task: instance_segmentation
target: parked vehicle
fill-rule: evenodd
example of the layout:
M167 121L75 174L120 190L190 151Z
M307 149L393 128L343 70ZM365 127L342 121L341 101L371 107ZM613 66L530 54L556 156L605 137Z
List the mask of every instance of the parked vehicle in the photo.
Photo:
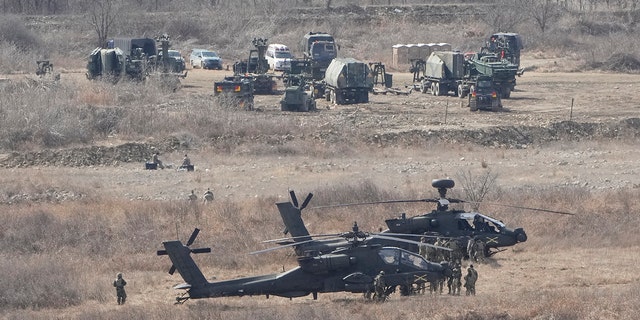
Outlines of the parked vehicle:
M240 77L241 76L229 76L220 81L214 82L214 95L218 100L220 102L227 106L238 107L242 109L250 111L254 109L254 91L252 79Z
M324 81L326 86L325 93L325 98L335 104L360 103L365 103L369 102L368 92L373 89L373 82L371 72L369 66L365 63L352 58L336 58L331 62L326 71Z
M172 72L179 73L183 72L186 68L186 65L185 60L182 56L178 50L168 50L168 54L170 67L170 71ZM159 61L163 60L162 59L163 53L161 49L158 53Z
M495 87L491 76L479 76L474 83L470 85L469 104L470 111L485 110L498 111L502 109L501 96Z
M216 52L204 49L194 49L190 56L190 64L192 68L198 67L204 69L215 69L222 70L222 60Z
M311 70L312 80L322 80L329 65L333 59L337 57L337 52L338 48L333 37L329 34L321 32L310 32L305 34L301 42L301 50L305 59L311 60Z
M282 44L269 44L266 51L265 56L270 69L276 71L286 71L290 70L291 66L291 60L293 56L287 46Z

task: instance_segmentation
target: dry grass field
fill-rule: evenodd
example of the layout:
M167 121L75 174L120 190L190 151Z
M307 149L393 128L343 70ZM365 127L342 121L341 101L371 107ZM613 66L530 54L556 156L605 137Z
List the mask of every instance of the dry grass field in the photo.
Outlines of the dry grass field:
M421 319L636 319L640 311L640 236L637 231L640 220L640 75L634 71L623 73L587 67L605 58L605 47L625 35L637 38L634 25L603 36L562 34L576 18L566 16L553 26L557 33L546 38L518 30L533 42L522 61L526 71L502 112L469 112L456 97L437 97L414 92L407 96L375 95L368 104L333 106L318 99L319 112L283 113L278 106L279 96L257 96L257 110L249 112L218 104L212 96L212 83L230 72L192 69L177 92L166 92L159 85L127 83L113 85L85 80L82 57L92 47L81 41L91 35L50 22L61 31L52 38L69 37L81 53L51 53L60 60L61 81L55 84L37 81L30 70L31 57L14 56L11 66L1 57L0 142L0 244L0 319ZM433 209L429 204L400 204L320 210L311 207L329 204L436 197L430 180L449 176L458 182L450 197L467 198L461 180L495 174L496 183L479 209L513 227L524 227L529 239L476 266L479 274L476 297L431 295L402 297L394 293L386 304L366 302L360 294L334 293L293 299L256 297L207 299L174 306L180 275L169 276L170 259L154 255L163 240L186 239L195 226L202 230L195 245L212 247L212 253L195 257L207 278L219 280L277 272L297 265L291 249L254 256L246 253L264 248L263 240L282 237L283 226L274 203L287 200L289 187L300 196L312 191L315 197L303 214L311 233L342 232L357 221L362 230L375 231L384 226L384 220L405 213L413 216ZM389 59L376 45L422 40L404 30L434 31L447 24L456 32L434 32L438 39L474 49L489 28L478 21L472 24L420 23L367 16L372 28L342 21L340 9L325 13L333 25L319 23L323 10L309 11L314 21L277 34L275 25L295 25L270 11L256 13L243 27L230 22L225 30L243 30L240 39L200 39L185 32L175 43L185 49L220 40L229 63L249 47L240 40L252 38L256 32L272 32L269 37L292 45L309 28L328 28L341 39L344 54L375 61ZM197 168L194 172L142 169L153 148L161 149L163 162L177 164L187 152ZM128 304L118 307L112 282L118 271L127 279ZM490 205L496 203L573 212L575 217ZM192 189L200 196L209 187L217 199L208 205L186 200ZM205 10L182 23L185 30L201 19L226 20L217 13ZM393 71L395 86L409 85L410 75L401 68ZM572 40L571 54L562 54L561 39ZM264 15L273 17L264 29L255 21ZM476 29L480 34L466 41L462 34ZM393 30L398 37L382 36L380 30ZM20 32L40 34L41 30L33 26ZM145 25L131 23L132 30L144 30ZM0 50L14 50L0 40Z

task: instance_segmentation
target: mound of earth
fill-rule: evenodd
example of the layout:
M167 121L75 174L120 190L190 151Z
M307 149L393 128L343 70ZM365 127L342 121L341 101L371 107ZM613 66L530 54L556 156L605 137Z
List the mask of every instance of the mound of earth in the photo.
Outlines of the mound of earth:
M635 72L640 71L640 60L632 54L628 53L616 53L611 56L603 65L603 69L611 71L622 72Z
M575 141L605 139L637 139L640 135L640 118L631 118L619 122L609 123L580 123L569 121L554 123L546 127L526 126L500 126L471 130L416 130L359 136L362 141L382 147L398 145L405 146L418 146L434 142L467 143L499 148L516 149L558 141ZM0 160L0 167L62 166L67 167L100 166L116 166L120 163L145 162L156 149L162 152L179 150L181 146L178 139L171 137L156 145L144 143L128 143L113 147L96 146L59 150L44 150L36 152L12 153ZM314 139L324 143L353 143L353 141L343 141L344 137L338 132L331 131L314 135ZM245 141L236 141L237 144L257 142L269 145L287 143L273 137L262 136L260 137L247 137ZM290 141L304 137L288 137L284 140Z

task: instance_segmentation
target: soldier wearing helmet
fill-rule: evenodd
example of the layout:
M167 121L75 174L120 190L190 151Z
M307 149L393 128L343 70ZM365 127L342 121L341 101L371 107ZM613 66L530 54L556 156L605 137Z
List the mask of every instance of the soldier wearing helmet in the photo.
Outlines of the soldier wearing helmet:
M374 278L374 284L375 296L377 301L383 301L386 299L386 295L385 291L386 285L384 278L384 271L381 270L378 275Z
M121 305L125 303L126 299L126 293L124 288L127 284L123 277L123 273L117 273L117 277L115 281L114 279L113 286L116 288L117 300L118 305Z

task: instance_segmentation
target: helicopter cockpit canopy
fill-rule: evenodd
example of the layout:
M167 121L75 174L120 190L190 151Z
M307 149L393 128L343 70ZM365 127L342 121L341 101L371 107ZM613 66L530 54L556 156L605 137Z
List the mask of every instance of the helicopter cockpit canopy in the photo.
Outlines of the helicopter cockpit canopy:
M402 249L391 247L386 247L379 250L378 254L383 261L387 264L392 265L397 265L401 264L409 267L414 268L425 270L429 269L430 263L426 259L419 255Z
M476 229L480 225L486 227L490 230L497 231L502 229L506 227L506 225L500 221L491 217L475 212L463 212L458 215L458 218L472 223L472 224ZM489 224L490 222L494 227Z

